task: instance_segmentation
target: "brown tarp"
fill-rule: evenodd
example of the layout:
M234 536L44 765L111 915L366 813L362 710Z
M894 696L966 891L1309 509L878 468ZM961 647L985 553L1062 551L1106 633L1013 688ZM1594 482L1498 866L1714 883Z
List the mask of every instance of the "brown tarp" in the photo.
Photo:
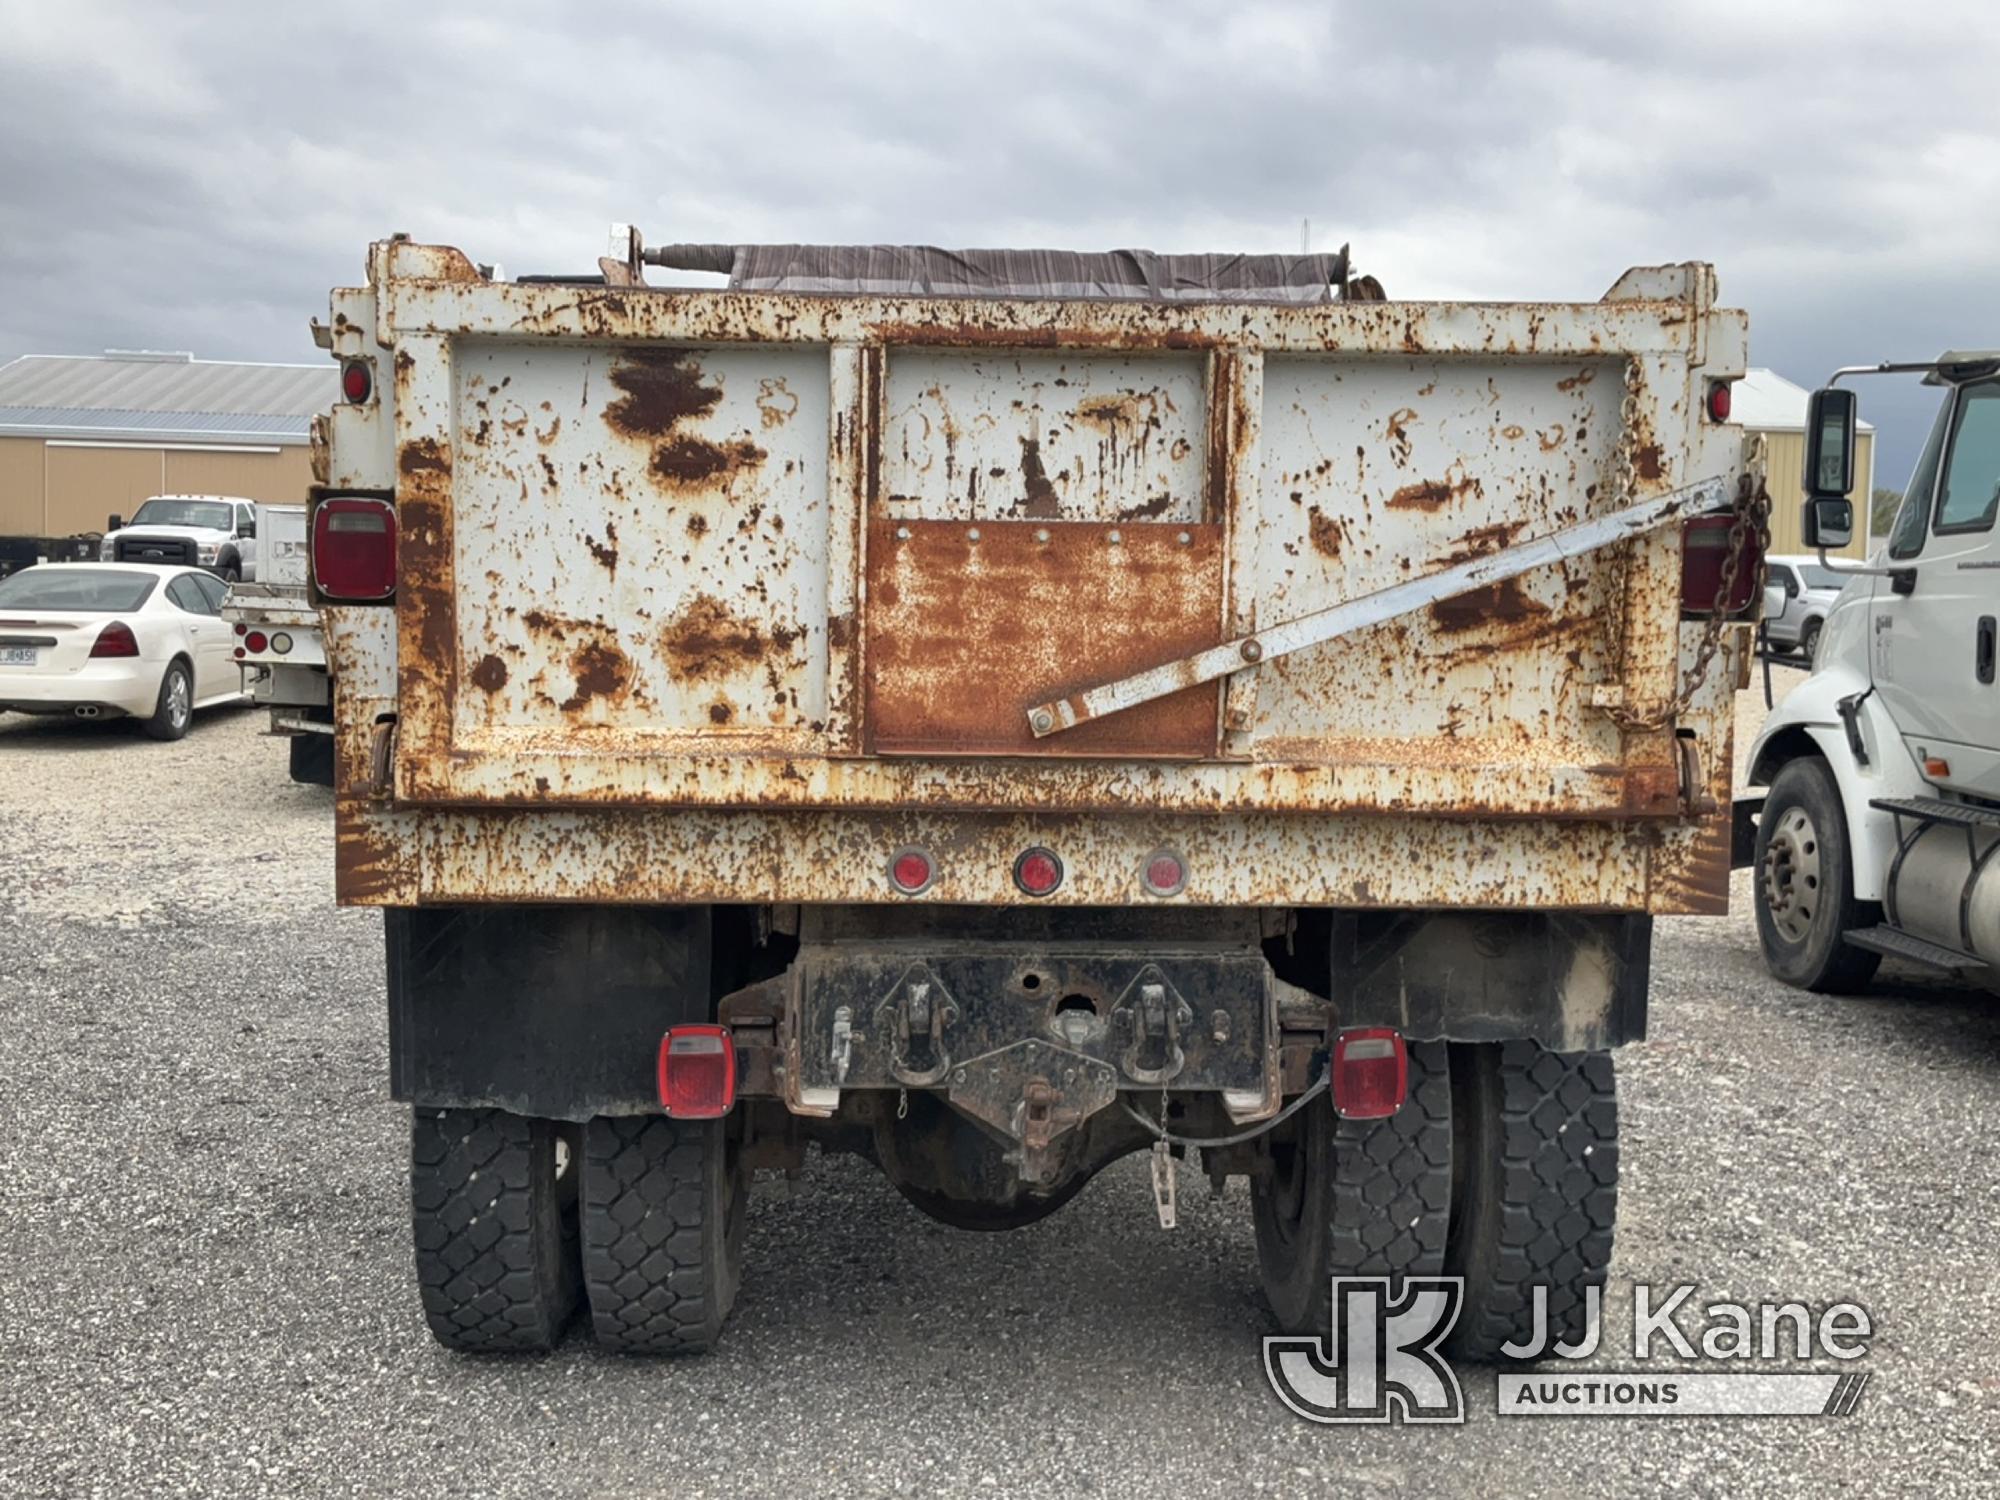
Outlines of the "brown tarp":
M1346 246L1334 254L1266 255L1215 254L1163 255L1139 249L1092 253L1048 250L977 249L955 251L923 246L673 245L646 249L645 262L670 269L726 273L732 289L805 293L1167 301L1327 302L1338 299L1350 276Z

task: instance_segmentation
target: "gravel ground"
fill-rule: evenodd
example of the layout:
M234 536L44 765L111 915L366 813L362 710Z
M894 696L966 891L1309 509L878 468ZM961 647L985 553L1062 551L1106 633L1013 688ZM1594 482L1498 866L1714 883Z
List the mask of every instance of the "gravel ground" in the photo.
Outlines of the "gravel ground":
M860 1162L817 1158L790 1192L760 1183L751 1211L745 1292L720 1353L700 1362L646 1363L601 1356L580 1327L546 1358L469 1361L433 1346L416 1310L405 1217L406 1123L387 1099L378 918L331 908L329 800L285 780L283 749L244 713L204 716L184 743L162 747L104 726L1 721L0 1129L14 1147L0 1190L0 1496L474 1496L1341 1491L1350 1494L1994 1494L2000 1478L2000 1396L1990 1244L2000 1205L1989 1148L2000 1105L2000 1025L1986 995L1895 973L1865 999L1831 1001L1786 990L1765 976L1748 915L1661 924L1650 1041L1622 1052L1623 1201L1604 1364L1628 1363L1631 1284L1700 1282L1700 1297L1858 1300L1878 1319L1864 1404L1849 1420L1500 1421L1490 1378L1471 1374L1463 1429L1318 1429L1289 1416L1266 1388L1247 1196L1188 1195L1178 1232L1158 1232L1138 1160L1108 1170L1062 1215L1012 1236L961 1235L923 1220Z

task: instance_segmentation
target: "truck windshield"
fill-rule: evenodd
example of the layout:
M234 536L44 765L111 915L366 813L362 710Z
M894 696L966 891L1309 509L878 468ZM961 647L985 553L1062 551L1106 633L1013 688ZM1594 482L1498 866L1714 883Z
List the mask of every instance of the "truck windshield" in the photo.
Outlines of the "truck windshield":
M232 528L232 509L228 503L191 500L167 497L149 499L143 502L131 519L130 525L167 525L227 531Z
M150 595L158 581L154 575L136 572L88 569L69 566L32 566L0 581L0 608L48 611L125 612L137 609Z

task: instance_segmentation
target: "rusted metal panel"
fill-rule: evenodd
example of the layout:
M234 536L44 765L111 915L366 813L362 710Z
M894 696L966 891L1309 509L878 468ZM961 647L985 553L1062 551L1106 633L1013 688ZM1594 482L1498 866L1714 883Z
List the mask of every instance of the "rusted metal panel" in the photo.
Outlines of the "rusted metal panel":
M879 754L1140 756L1165 759L1212 755L1216 740L1216 690L1202 687L1169 696L1055 745L1029 733L1027 710L1055 683L1058 692L1093 681L1109 663L1137 663L1214 644L1220 627L1223 581L1222 530L1212 525L1003 522L876 521L868 529L867 730L870 748Z
M1203 487L1203 360L1196 356L1063 355L1040 353L966 353L900 348L887 361L880 513L900 519L1018 520L1197 523L1207 516Z
M1736 460L1700 417L1698 356L1725 375L1742 359L1742 319L1697 299L1569 304L1160 305L803 296L489 283L458 253L402 244L376 247L369 291L339 294L335 350L373 350L391 371L378 413L333 423L334 474L396 493L404 538L396 683L379 701L397 716L394 791L400 807L567 808L693 819L709 811L1307 817L1664 820L1657 839L1677 838L1681 803L1671 734L1621 734L1593 701L1644 707L1671 694L1677 674L1678 556L1671 531L1597 558L1569 560L1230 676L1218 739L1216 688L1173 702L1169 721L1033 752L1014 710L1212 643L1728 470ZM1630 367L1635 492L1616 493L1619 402ZM1134 563L1156 537L1190 535L1182 571L1143 576ZM1115 528L1129 534L1119 568L1092 573L1086 558Z

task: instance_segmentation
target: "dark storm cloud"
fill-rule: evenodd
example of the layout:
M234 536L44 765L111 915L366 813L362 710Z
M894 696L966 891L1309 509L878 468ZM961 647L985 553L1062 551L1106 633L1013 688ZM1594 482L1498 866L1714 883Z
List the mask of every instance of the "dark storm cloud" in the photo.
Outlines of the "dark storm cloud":
M1290 249L1309 214L1319 244L1343 240L1400 295L1593 298L1628 264L1701 257L1719 265L1726 297L1752 310L1753 358L1808 382L1837 362L2000 341L1989 270L2000 217L1996 32L1981 5L1204 4L511 5L157 6L0 0L0 111L7 149L0 156L0 354L175 346L212 356L311 358L303 329L331 283L356 279L365 242L395 228L450 242L515 270L589 267L610 219L635 220L655 239L815 239ZM1917 438L1894 399L1881 407L1883 478L1904 466Z

